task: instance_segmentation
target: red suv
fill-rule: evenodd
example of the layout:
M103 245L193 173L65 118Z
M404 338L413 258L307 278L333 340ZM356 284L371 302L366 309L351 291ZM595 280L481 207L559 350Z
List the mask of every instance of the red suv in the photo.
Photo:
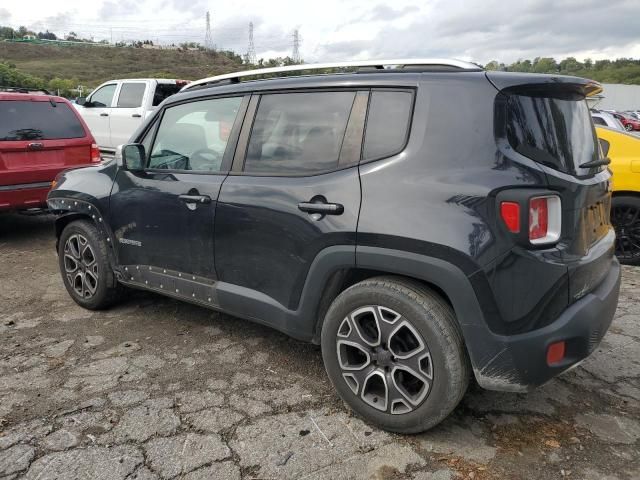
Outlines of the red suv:
M97 145L87 126L71 103L64 98L31 92L19 93L15 91L0 91L0 211L37 209L46 207L46 196L56 175L63 170L73 167L99 163L101 159Z

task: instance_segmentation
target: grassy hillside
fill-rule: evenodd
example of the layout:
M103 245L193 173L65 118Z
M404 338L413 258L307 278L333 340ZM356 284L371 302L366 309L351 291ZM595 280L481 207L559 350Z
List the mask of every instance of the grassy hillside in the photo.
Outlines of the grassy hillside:
M230 72L243 69L239 58L232 58L224 53L193 51L158 50L124 47L62 46L0 42L0 60L14 65L22 72L47 80L54 78L78 79L81 84L94 87L106 80L118 78L157 77L186 79L191 80L213 75Z

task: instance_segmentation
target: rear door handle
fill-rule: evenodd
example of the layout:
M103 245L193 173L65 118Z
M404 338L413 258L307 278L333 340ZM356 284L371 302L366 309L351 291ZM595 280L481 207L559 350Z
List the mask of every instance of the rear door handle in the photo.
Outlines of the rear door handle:
M136 118L141 118L141 114L132 114L131 117Z
M304 212L313 214L315 213L325 215L341 215L344 211L343 205L335 203L326 203L306 202L302 202L298 204L298 209Z
M101 113L100 116L103 117L107 117L108 115L108 113Z
M189 195L185 194L183 195L179 195L178 199L185 203L190 204L207 204L211 202L211 198L207 195Z
M44 144L39 142L32 142L34 143L29 143L27 148L30 150L41 150L44 148Z

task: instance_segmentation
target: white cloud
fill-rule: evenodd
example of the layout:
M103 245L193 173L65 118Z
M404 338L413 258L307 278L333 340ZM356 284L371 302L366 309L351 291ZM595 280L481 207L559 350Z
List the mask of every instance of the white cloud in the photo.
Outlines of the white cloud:
M84 0L65 0L63 11L55 1L35 0L30 2L15 2L8 8L0 8L0 21L9 22L15 27L23 24L41 30L48 29L60 34L71 31L98 39L150 39L166 43L186 41L204 41L206 9L211 10L214 43L219 47L243 53L247 46L249 21L253 21L255 44L259 57L291 54L293 29L299 28L302 38L301 52L306 61L341 60L370 57L451 56L485 63L494 58L506 62L538 56L616 57L640 55L640 43L636 27L640 12L639 0L611 0L605 4L600 0L522 0L518 2L503 0L398 0L375 3L365 0L324 0L316 3L289 0L214 2L207 0L98 0L91 5Z

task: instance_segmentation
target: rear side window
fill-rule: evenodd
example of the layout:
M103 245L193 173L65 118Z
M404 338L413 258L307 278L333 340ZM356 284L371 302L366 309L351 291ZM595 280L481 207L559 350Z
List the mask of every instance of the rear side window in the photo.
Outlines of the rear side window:
M308 175L331 170L337 167L341 147L350 113L355 97L355 92L311 92L307 93L274 94L265 95L261 98L249 141L244 170L251 173L282 175L295 174Z
M539 163L563 172L576 175L584 175L593 173L594 169L578 167L598 158L598 147L588 106L583 97L565 97L561 98L538 96L510 95L507 102L507 137L512 147L519 153Z
M594 124L601 125L605 125L606 127L606 123L604 119L600 117L596 116L594 116L592 117Z
M401 152L407 140L411 117L413 98L413 93L405 91L377 91L372 91L367 121L363 153L363 160L370 160L392 155Z
M76 115L66 103L55 103L55 107L48 101L0 101L0 141L35 140L82 138L86 135L83 127Z
M117 107L124 108L136 108L141 106L146 87L145 83L126 82L122 84L118 98Z

